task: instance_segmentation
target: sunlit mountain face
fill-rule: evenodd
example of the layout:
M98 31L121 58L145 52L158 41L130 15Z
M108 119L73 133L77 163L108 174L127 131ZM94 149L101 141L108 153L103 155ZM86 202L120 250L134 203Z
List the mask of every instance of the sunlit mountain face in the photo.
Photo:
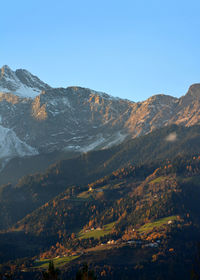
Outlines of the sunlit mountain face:
M199 204L200 188L200 83L191 86L185 96L178 98L167 95L155 95L142 102L135 102L110 96L108 94L81 87L53 88L26 70L20 69L14 71L4 65L0 70L0 247L0 272L8 272L23 279L38 279L41 275L41 270L48 268L49 259L53 259L55 263L61 270L61 279L73 279L82 262L90 263L94 273L101 279L164 279L188 279L200 234Z
M170 96L162 95L156 95L151 97L145 101L136 103L118 98L115 98L107 94L80 87L58 88L52 88L26 70L20 69L13 71L7 66L3 66L0 71L0 126L4 140L9 143L9 147L6 147L6 151L0 151L0 158L8 159L18 156L26 156L24 155L47 153L55 151L61 151L65 153L80 153L87 152L91 150L104 149L118 144L128 139L137 137L148 133L156 129L173 123L188 126L194 125L199 123L200 115L199 111L200 93L200 84L191 85L187 94L179 99ZM17 141L22 143L20 149L13 147L18 146Z

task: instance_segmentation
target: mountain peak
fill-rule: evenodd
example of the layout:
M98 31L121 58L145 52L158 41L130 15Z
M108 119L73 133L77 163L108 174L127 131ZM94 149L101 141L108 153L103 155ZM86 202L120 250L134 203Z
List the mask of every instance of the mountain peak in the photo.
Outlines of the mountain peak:
M47 84L42 81L36 76L32 74L28 71L24 69L17 69L15 72L15 73L17 77L20 81L20 82L29 87L39 89L40 91L50 89L51 87Z
M7 65L3 65L1 69L6 70L11 70L11 68Z
M154 95L150 97L145 101L144 102L151 104L159 104L165 106L165 105L174 104L178 99L172 96L168 95L161 94L158 94Z
M0 90L1 92L10 93L23 97L29 97L33 98L39 94L42 90L46 90L51 88L49 85L41 81L38 77L33 75L28 71L24 69L18 69L14 72L8 65L4 65L0 70Z
M200 83L196 83L190 86L188 91L186 95L187 96L193 97L194 98L198 98L199 100L200 96Z
M12 75L13 73L12 69L7 65L3 65L1 69L0 68L1 76L1 77L4 76Z

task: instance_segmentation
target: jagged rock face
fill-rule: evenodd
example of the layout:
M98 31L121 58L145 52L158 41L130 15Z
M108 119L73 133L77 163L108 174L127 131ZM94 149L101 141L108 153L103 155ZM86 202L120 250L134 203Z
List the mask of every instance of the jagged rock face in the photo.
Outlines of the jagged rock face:
M195 84L191 86L190 87L186 95L180 98L179 100L177 109L175 113L172 117L170 121L170 123L174 123L186 126L191 126L200 123L200 84Z
M175 110L177 105L178 99L170 96L162 95L157 95L152 97L151 97L145 101L137 103L135 107L132 111L130 117L126 123L126 125L129 129L130 134L131 133L132 137L136 137L151 132L153 129L165 126L171 118Z
M120 143L128 135L123 126L122 117L124 113L129 109L131 102L115 99L105 94L102 95L88 89L78 88L68 88L66 89L51 89L43 92L33 99L20 98L10 94L0 94L0 103L1 125L8 127L12 127L18 137L24 141L29 145L36 148L41 152L47 152L59 149L65 149L81 151L86 151L91 150L96 147L106 147L116 143Z
M0 92L4 92L11 93L24 97L34 97L38 95L42 90L45 90L50 88L50 86L44 83L38 78L26 70L22 69L19 69L15 71L13 71L6 65L0 69Z
M25 70L20 70L12 71L8 66L4 66L0 71L0 125L5 128L12 130L21 141L38 152L49 152L55 150L70 150L84 152L94 149L101 149L117 144L130 137L136 137L150 132L154 129L173 123L188 126L200 123L200 85L198 84L191 86L187 94L179 99L170 96L162 95L158 95L151 97L145 101L136 103L130 101L112 97L104 93L96 92L89 89L77 87L61 88L53 89Z

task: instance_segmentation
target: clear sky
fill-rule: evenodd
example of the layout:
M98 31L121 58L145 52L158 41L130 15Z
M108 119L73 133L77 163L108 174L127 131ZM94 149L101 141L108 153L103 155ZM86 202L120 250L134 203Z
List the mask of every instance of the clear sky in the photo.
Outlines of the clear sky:
M200 1L184 0L70 0L0 0L1 17L0 32L0 65L8 64L13 70L17 68L25 68L53 87L81 86L90 88L135 101L143 100L154 94L164 93L179 97L184 94L192 83L200 82Z

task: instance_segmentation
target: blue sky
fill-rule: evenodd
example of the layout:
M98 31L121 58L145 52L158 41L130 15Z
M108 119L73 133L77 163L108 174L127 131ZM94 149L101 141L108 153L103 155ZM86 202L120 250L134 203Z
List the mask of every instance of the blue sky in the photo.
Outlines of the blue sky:
M25 68L46 82L55 87L80 86L87 87L117 96L135 101L143 100L154 94L163 93L173 95L178 97L186 93L189 86L194 83L200 82L200 1L159 0L141 0L135 1L101 0L59 0L55 1L49 0L6 0L1 2L0 47L0 65L8 64L12 69Z

